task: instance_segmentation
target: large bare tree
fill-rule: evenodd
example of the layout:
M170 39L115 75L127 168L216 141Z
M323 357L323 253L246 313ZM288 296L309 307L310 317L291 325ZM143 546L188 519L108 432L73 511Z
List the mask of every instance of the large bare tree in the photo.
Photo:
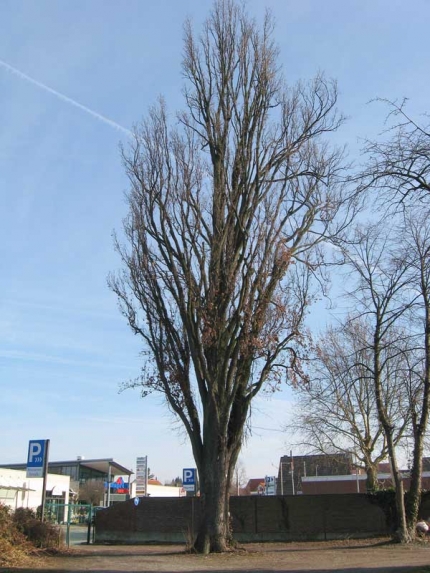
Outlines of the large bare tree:
M92 479L94 480L88 480L83 484L80 485L79 490L79 496L78 498L81 503L85 502L85 503L93 505L103 505L104 496L105 492L105 488L104 483L98 480Z
M233 0L218 0L197 38L189 22L185 26L183 68L186 110L178 114L177 126L173 128L163 100L151 109L147 118L135 131L134 143L123 152L124 164L132 186L128 194L129 214L124 223L125 239L116 242L124 267L123 272L110 277L110 286L118 296L123 313L134 332L143 338L145 362L140 376L128 385L141 388L142 394L160 390L173 414L182 421L190 440L200 480L202 519L195 543L197 552L224 551L229 543L228 499L230 486L252 400L266 384L278 385L298 364L301 344L306 340L302 324L310 302L310 279L321 261L318 245L338 233L351 218L354 208L337 180L343 154L328 147L324 136L337 129L343 119L336 113L337 86L320 75L308 84L287 88L280 74L277 49L272 40L273 22L268 15L260 29Z
M388 457L387 441L378 414L373 375L373 357L370 325L365 319L346 317L338 326L329 328L320 336L308 368L309 382L296 386L297 400L295 416L286 429L295 431L300 437L299 444L311 451L328 455L341 452L354 454L357 463L363 466L367 475L367 491L373 491L379 488L377 479L378 463ZM383 369L381 380L382 401L393 425L393 442L395 446L400 442L409 421L409 403L404 388L407 355L397 354L395 367ZM388 359L387 352L383 352Z
M366 320L371 337L365 336L361 342L362 348L370 350L372 354L372 364L367 369L373 381L378 415L385 435L396 491L396 501L399 519L399 540L406 541L413 540L421 496L422 455L429 414L430 303L430 229L426 216L415 208L405 207L402 221L387 221L359 230L351 244L343 249L345 260L352 269L357 281L356 286L350 293L358 318ZM384 379L394 390L393 398L397 393L399 402L407 399L414 443L410 490L406 508L404 502L403 485L397 461L395 434L399 421L394 418L384 399ZM402 383L399 387L398 378Z
M412 332L414 352L410 352L408 374L412 382L409 386L409 397L413 443L413 447L410 490L407 500L406 513L407 521L410 532L414 532L421 500L422 480L422 462L425 440L428 426L430 405L430 223L426 212L418 209L408 209L404 214L404 221L400 239L401 249L398 257L403 257L407 265L410 279L409 288L414 299L414 303L411 309L410 326Z
M355 301L359 315L366 318L371 330L370 340L363 340L364 348L368 347L373 355L370 370L373 382L379 419L382 425L387 444L396 494L396 504L399 522L398 537L400 541L409 541L404 502L404 489L398 465L394 436L395 427L383 399L383 389L384 371L388 370L390 376L390 361L384 357L384 352L395 358L398 352L398 346L402 346L403 340L395 341L391 335L392 329L405 314L409 303L403 299L404 289L408 283L406 268L401 260L399 264L393 263L389 251L390 243L380 228L369 226L358 231L355 240L355 245L343 251L346 260L355 272L357 279L357 286L351 293L351 298Z
M388 100L380 100L388 106L389 112L386 123L392 124L378 140L367 141L364 150L368 162L360 175L362 188L376 192L375 203L389 206L388 212L401 207L403 223L398 225L398 231L403 230L396 247L398 264L408 267L409 282L407 287L410 296L415 296L410 324L414 339L413 352L409 354L410 367L407 372L412 383L404 388L413 388L409 395L411 408L413 446L411 483L406 510L406 518L410 536L413 536L421 495L422 458L425 436L428 424L430 385L430 254L430 234L428 221L430 210L430 133L428 115L418 122L406 110L406 99L399 103ZM393 219L387 223L393 226Z

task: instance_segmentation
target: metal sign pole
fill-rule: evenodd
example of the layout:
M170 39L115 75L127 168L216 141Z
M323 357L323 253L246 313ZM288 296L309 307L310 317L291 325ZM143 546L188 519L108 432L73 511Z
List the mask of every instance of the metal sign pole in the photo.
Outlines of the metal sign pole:
M41 512L41 522L45 521L44 520L45 507L46 497L47 477L48 471L49 447L50 441L48 438L45 442L45 454L44 458L43 477L42 493Z
M106 506L109 507L110 507L110 491L112 475L111 472L111 466L109 461L108 466L108 480L107 497L107 501Z
M69 503L68 508L67 522L66 535L66 539L67 547L70 547L70 529L71 513L72 505L70 504Z
M87 539L87 544L89 545L91 542L91 527L93 526L94 529L92 510L92 505L90 505L89 510L88 520Z
M292 495L295 495L294 473L294 464L292 450L290 450L290 463L291 477L292 491Z

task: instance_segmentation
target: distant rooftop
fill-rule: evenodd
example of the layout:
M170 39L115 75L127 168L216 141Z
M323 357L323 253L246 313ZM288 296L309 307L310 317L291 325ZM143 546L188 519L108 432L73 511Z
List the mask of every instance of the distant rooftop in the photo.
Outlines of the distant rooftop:
M135 473L117 462L112 458L89 459L79 458L79 459L60 461L49 461L48 466L52 468L63 466L82 466L94 470L108 474L110 469L112 476L123 475L129 475ZM25 469L27 465L25 461L24 463L0 464L0 468L17 469Z

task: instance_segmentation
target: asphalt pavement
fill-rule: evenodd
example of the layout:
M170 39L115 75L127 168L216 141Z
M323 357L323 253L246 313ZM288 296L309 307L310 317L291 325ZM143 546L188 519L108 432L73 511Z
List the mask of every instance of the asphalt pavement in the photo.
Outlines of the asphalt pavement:
M69 541L69 545L72 546L84 544L87 544L88 525L70 525ZM67 525L61 525L64 535L64 541L67 542Z

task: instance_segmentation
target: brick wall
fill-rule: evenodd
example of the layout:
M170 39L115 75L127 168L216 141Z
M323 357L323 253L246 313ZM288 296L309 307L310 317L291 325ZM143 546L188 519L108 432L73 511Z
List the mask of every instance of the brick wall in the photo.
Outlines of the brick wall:
M96 527L96 542L138 543L151 542L186 542L192 528L196 529L200 516L200 506L198 498L149 498L142 498L138 506L134 505L134 500L118 503L107 509L97 512L95 519Z
M350 537L361 537L388 534L389 528L384 511L366 495L358 494L338 495L286 496L258 496L232 497L230 501L230 510L234 537L240 541L282 541L308 539L320 540ZM137 507L131 500L113 506L96 514L96 542L127 543L166 542L186 542L192 537L191 532L197 530L200 516L200 498L143 498Z

